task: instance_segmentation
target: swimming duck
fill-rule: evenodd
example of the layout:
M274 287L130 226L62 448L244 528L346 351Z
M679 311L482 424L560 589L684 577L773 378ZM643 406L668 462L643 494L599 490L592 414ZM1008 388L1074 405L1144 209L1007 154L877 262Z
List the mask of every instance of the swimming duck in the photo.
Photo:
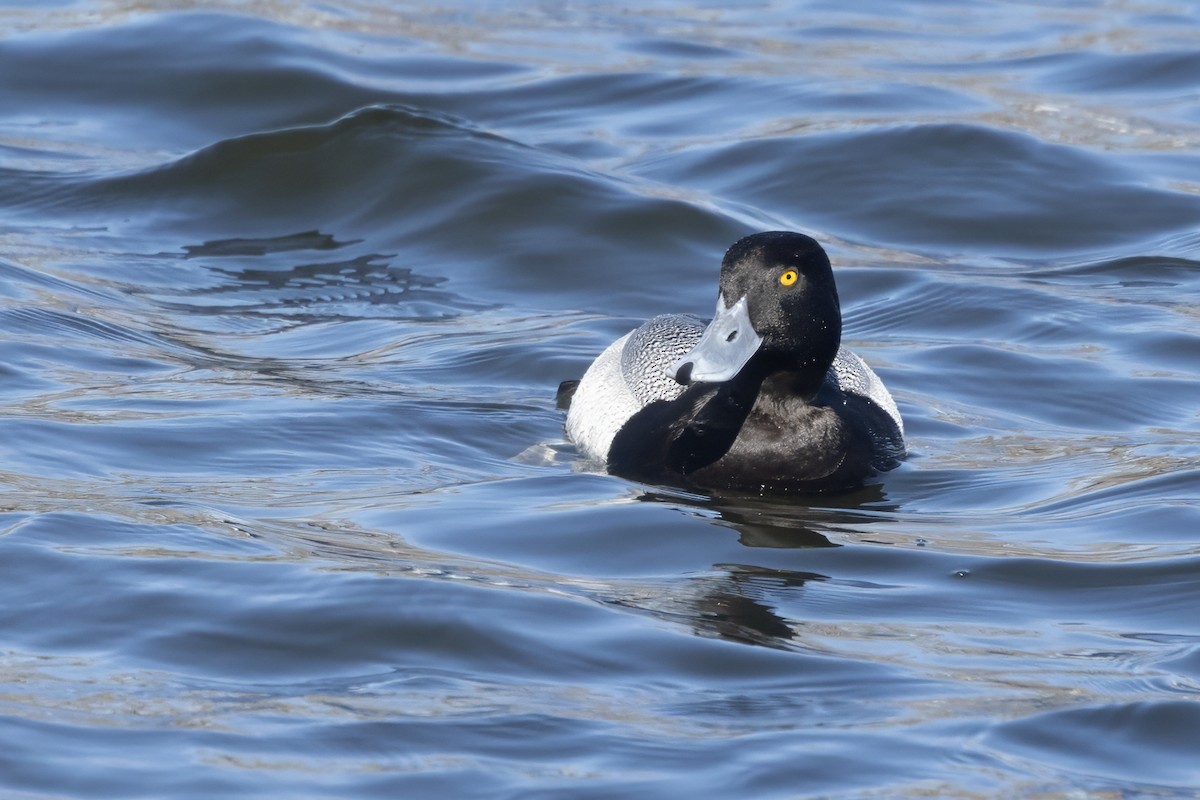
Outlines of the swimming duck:
M820 243L802 233L775 231L748 235L729 248L722 261L715 317L707 324L693 315L658 315L616 341L597 357L579 381L565 381L559 388L560 405L569 405L565 432L583 454L603 463L612 474L644 482L698 489L760 494L836 491L860 486L866 478L895 467L905 453L903 423L895 402L874 371L858 356L841 345L841 310L830 261Z

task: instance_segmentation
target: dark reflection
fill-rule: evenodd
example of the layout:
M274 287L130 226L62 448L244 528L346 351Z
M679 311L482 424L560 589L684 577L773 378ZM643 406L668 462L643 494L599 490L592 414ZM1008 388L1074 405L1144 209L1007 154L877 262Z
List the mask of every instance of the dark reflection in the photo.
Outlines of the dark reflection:
M225 279L215 285L181 290L177 296L185 299L174 305L180 310L315 318L332 314L341 319L379 315L379 306L387 306L387 317L417 320L437 320L455 317L465 312L493 308L495 304L474 302L440 287L448 278L421 274L407 267L393 265L390 255L375 253L360 254L333 260L295 261L290 254L340 250L360 242L338 240L332 235L313 230L278 237L213 240L199 245L183 246L187 259L211 259L210 272ZM193 298L223 296L223 300L212 305L199 305ZM233 267L223 260L235 259ZM336 312L327 308L336 303Z
M827 576L814 573L774 569L744 565L721 565L727 572L726 576L695 598L695 616L693 626L697 632L746 643L768 646L781 646L795 637L794 626L773 609L766 596L772 592L798 590L808 582L828 580Z
M834 494L786 497L765 497L745 495L704 495L666 490L647 490L637 497L640 501L668 503L686 512L692 508L717 513L717 523L737 530L741 544L750 547L783 548L839 547L822 532L852 522L856 527L873 522L879 512L892 512L898 509L897 505L886 501L887 496L881 483L873 483L852 491Z
M259 269L252 268L236 269L214 268L214 272L236 279L237 283L202 290L207 293L224 292L299 289L307 291L340 289L346 295L354 293L356 289L386 288L399 293L413 293L445 283L446 278L424 276L413 272L410 268L392 266L384 255L368 254L343 260L296 264L285 270ZM378 302L389 294L364 294L361 299L368 302Z
M214 256L219 257L246 256L258 256L274 253L301 250L329 250L338 249L358 242L358 240L339 242L331 235L312 230L284 236L261 238L235 238L209 241L199 245L189 245L182 248L189 257Z
M829 576L816 573L743 564L718 564L713 566L717 574L687 578L682 588L666 589L652 598L628 596L618 602L689 626L696 634L780 649L794 647L799 625L777 610L780 605L795 603L795 597L809 582L832 580ZM857 530L899 507L887 501L882 484L875 483L847 493L801 497L771 497L693 494L669 489L646 491L637 498L644 502L658 502L671 505L682 512L711 519L716 513L715 523L737 530L740 543L748 547L793 549L842 547L825 534L843 528Z
M609 599L612 604L648 613L656 617L689 627L697 634L767 647L784 648L796 637L796 626L775 610L771 595L795 593L811 581L826 581L829 577L815 573L776 569L747 565L718 565L719 574L690 577L681 585L651 590L647 597L646 587Z

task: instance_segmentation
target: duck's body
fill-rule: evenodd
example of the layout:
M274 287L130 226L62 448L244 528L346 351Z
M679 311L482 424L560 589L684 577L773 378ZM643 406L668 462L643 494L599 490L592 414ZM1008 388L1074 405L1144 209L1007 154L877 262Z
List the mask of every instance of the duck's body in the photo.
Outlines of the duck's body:
M695 317L676 315L657 316L612 344L596 359L575 388L566 423L567 435L586 455L604 462L611 473L639 480L696 488L761 493L838 490L859 486L867 477L894 467L904 455L903 424L893 399L875 373L855 354L840 346L841 316L829 258L813 239L796 233L772 232L746 237L729 249L722 266L717 315L707 326Z

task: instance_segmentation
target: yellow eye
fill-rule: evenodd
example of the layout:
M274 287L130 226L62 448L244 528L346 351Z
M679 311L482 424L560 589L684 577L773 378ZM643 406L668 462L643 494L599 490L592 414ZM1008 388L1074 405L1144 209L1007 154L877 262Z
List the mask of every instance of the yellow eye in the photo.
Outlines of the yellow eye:
M798 274L796 270L789 269L781 274L779 277L779 281L784 287L789 287L796 283L798 278Z

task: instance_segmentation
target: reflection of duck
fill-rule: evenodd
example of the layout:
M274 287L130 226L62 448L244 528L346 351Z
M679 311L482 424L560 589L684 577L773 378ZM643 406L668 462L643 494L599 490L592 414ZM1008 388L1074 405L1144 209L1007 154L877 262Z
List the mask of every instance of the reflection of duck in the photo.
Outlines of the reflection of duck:
M692 316L656 316L603 351L578 383L565 382L559 393L570 399L566 433L586 455L605 461L612 473L649 482L757 494L850 489L871 475L892 468L904 454L903 424L893 399L874 372L856 355L840 346L842 317L829 259L817 241L796 232L771 232L751 235L732 245L722 262L716 316L706 327Z
M827 577L820 574L742 565L716 565L717 574L693 576L666 585L614 587L614 593L606 602L689 627L699 635L777 648L787 647L797 634L796 625L774 610L773 594L786 598L800 591L809 581L826 581Z
M711 572L664 581L615 582L605 601L687 626L697 634L752 644L791 649L805 646L805 602L802 590L812 583L838 580L835 576L761 564L715 563ZM868 527L899 507L886 501L883 485L874 482L852 492L823 497L820 506L798 504L790 498L749 496L745 494L694 493L670 489L646 489L635 494L635 501L667 505L682 514L697 517L736 532L741 546L793 551L842 547L844 542L869 541ZM787 564L817 561L802 555L752 553L748 549L746 558ZM822 563L831 563L830 558L819 558Z
M795 624L782 617L773 609L766 596L772 592L800 590L807 582L829 580L820 574L737 565L722 565L728 575L722 582L725 586L714 586L695 600L695 607L698 614L693 626L701 633L712 633L724 638L747 643L778 647L796 637Z
M704 510L706 518L715 512L714 523L737 532L739 543L748 547L782 549L827 548L839 546L817 529L843 521L845 515L836 510L806 507L797 507L794 503L771 497L729 496L715 495L703 496L678 494L668 490L663 491L647 490L636 495L635 499L642 502L663 503L674 506L686 514ZM875 484L849 495L837 495L838 507L853 510L882 499L883 493ZM846 498L852 498L855 502L846 504Z

